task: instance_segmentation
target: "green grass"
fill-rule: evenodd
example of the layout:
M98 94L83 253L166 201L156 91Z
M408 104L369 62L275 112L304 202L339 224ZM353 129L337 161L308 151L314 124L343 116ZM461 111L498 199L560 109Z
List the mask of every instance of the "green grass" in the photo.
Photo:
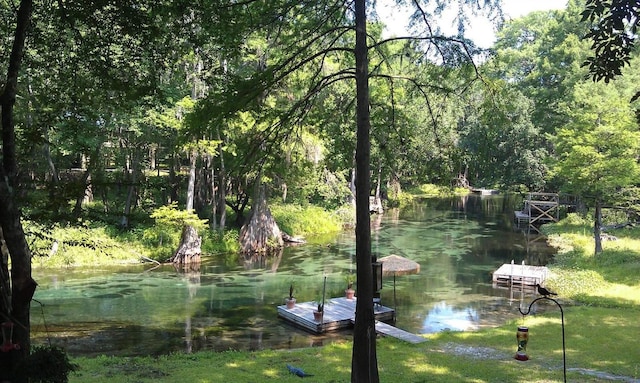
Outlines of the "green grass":
M424 184L413 188L406 192L416 197L446 197L454 195L465 195L470 193L470 190L465 188L453 187L442 186L433 184Z
M272 213L281 230L291 235L307 237L308 236L336 233L342 230L343 223L338 216L322 208L310 205L304 206L292 204L277 204L273 203L270 207Z
M381 381L390 382L561 382L563 377L561 323L559 312L550 311L547 315L530 317L497 328L475 332L446 332L430 336L427 342L415 345L390 338L377 340L378 365ZM313 375L307 382L349 382L352 344L346 341L322 347L292 350L249 352L205 352L155 357L123 358L107 357L74 359L80 366L80 371L71 377L70 382L200 382L297 382L300 378L289 373L285 364L294 365ZM565 308L567 374L569 382L603 382L602 376L586 375L576 369L602 372L612 375L640 378L640 362L637 357L634 334L640 334L637 310L620 311L606 308L574 307ZM530 329L529 345L527 350L530 360L525 362L516 361L513 357L516 349L515 334L517 325L526 324Z
M615 236L617 240L603 242L603 252L595 256L594 251L595 245L591 228L589 222L572 215L568 219L555 224L544 225L543 229L550 239L550 243L560 249L551 266L552 276L548 284L564 296L578 303L603 307L635 308L640 306L640 237L640 228L628 228L608 231L608 234Z

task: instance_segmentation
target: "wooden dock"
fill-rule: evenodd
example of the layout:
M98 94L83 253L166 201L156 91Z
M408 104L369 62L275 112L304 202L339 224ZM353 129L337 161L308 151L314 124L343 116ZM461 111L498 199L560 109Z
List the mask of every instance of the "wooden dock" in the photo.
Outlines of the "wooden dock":
M559 219L559 208L560 204L559 195L556 193L537 193L531 192L524 202L524 206L522 210L514 212L514 218L517 224L528 224L529 227L537 228L539 225L550 222L557 222Z
M427 340L426 338L416 334L410 333L406 331L385 323L377 321L375 324L376 332L385 335L394 337L405 341L411 343L415 344L423 342Z
M510 264L504 264L495 271L493 273L493 284L513 286L514 285L535 286L536 283L543 285L549 273L548 268L543 266L537 266L525 265L524 262L520 265L516 264L512 263Z
M324 306L324 313L322 321L315 321L313 312L317 307L316 302L306 302L298 303L291 309L287 309L286 305L277 306L278 316L295 325L317 334L350 328L354 325L356 304L357 298L351 299L347 299L343 297L329 299ZM410 333L383 322L393 320L395 313L394 309L378 304L374 304L374 315L376 322L376 331L382 334L392 336L412 343L416 343L427 339Z
M499 194L499 191L494 189L474 188L472 188L471 191L472 193L481 195L482 196L494 195Z

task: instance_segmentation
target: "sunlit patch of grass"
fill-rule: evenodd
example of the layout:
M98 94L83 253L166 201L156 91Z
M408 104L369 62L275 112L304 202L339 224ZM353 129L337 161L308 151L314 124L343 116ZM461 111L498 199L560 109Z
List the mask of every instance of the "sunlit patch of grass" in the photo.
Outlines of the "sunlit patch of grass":
M557 224L543 225L544 231L551 234L549 243L559 249L551 268L553 272L548 284L565 298L569 298L581 303L593 306L610 307L632 307L640 303L640 281L637 276L640 270L640 228L628 228L608 231L616 240L603 241L603 253L594 255L595 243L587 221L582 221L575 215L571 215Z
M277 204L275 203L271 205L271 211L281 230L293 236L303 236L335 233L340 231L343 223L339 219L339 217L326 210L316 206L305 206L289 204Z

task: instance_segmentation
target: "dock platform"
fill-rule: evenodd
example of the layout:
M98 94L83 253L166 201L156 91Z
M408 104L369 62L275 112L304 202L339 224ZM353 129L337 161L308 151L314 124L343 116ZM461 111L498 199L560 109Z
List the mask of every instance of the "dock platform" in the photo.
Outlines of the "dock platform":
M535 286L535 284L539 284L544 285L544 282L548 276L549 271L547 267L543 266L534 266L522 264L522 265L512 263L510 264L504 264L495 271L493 273L493 284L513 285Z
M291 309L287 309L286 305L277 306L278 316L296 325L314 333L320 333L348 328L352 327L355 316L356 304L357 298L349 299L342 297L328 299L324 306L324 313L322 322L315 321L313 312L317 307L317 303L313 302L306 302L298 303ZM388 321L393 320L395 313L394 309L378 304L374 304L374 315L376 320L381 321Z
M298 303L291 309L287 309L286 305L277 306L278 316L290 322L311 332L319 334L325 332L351 328L354 324L357 298L349 299L342 297L329 299L324 306L324 314L321 322L315 320L313 313L317 306L316 302L306 302ZM391 336L412 343L417 343L427 340L418 335L410 333L383 322L393 320L395 313L394 309L378 304L374 304L374 315L376 322L376 331L381 334Z

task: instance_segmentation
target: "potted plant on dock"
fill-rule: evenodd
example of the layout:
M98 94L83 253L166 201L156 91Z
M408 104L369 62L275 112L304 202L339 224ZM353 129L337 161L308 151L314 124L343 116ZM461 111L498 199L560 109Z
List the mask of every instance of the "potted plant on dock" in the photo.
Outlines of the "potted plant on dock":
M349 272L350 273L345 274L345 280L347 284L347 288L345 290L345 298L351 300L353 299L355 294L355 290L353 288L353 284L355 281L355 276L353 273Z
M287 299L286 297L286 305L287 309L291 309L295 307L296 299L293 295L294 291L294 285L295 284L291 283L289 289L289 295Z
M318 303L317 308L318 309L313 311L314 319L317 322L322 322L323 320L324 308L324 304L320 303Z

